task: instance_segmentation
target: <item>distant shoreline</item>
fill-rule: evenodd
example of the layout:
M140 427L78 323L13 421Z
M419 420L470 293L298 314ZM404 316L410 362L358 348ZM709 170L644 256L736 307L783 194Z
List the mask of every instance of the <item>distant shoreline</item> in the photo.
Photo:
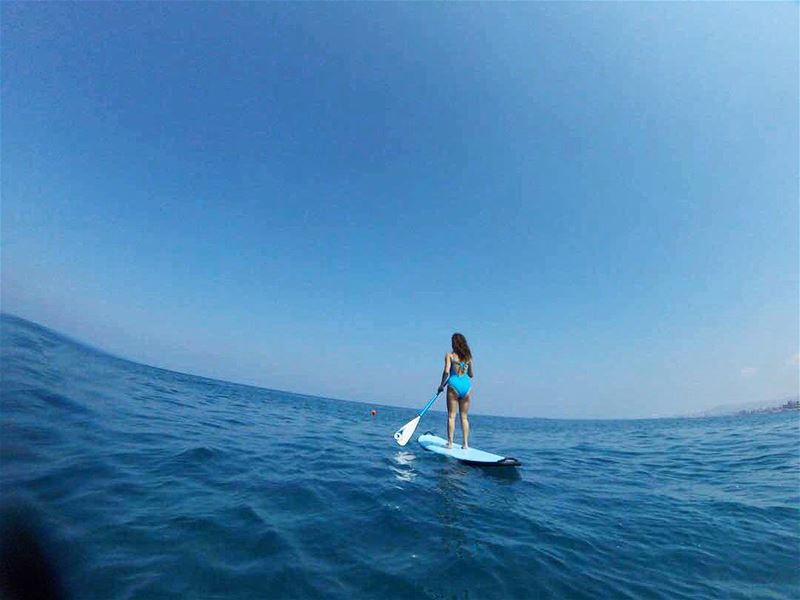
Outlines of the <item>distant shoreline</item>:
M733 414L737 415L745 415L766 414L786 412L796 411L800 411L800 400L790 400L779 406L775 406L756 409L744 409Z
M738 407L734 405L722 406L716 408L685 416L688 418L698 418L721 417L758 415L800 411L800 397L790 397L783 400L776 400L770 403L765 403L746 405Z

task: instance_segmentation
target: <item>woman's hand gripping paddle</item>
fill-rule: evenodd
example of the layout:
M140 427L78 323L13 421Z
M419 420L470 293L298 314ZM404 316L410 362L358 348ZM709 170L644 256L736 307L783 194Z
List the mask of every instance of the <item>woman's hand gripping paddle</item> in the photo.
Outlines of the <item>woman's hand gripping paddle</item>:
M407 423L400 429L394 433L394 438L400 446L405 446L411 438L419 423L421 418L434 403L441 393L441 391L439 391L412 420Z

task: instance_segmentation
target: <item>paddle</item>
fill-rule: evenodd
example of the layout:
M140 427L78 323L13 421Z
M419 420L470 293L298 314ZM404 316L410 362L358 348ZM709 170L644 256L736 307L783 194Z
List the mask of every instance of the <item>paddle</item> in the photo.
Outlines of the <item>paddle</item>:
M407 423L400 429L394 433L394 438L400 446L405 446L408 442L413 434L419 423L421 418L434 403L441 393L441 391L439 391L412 420Z

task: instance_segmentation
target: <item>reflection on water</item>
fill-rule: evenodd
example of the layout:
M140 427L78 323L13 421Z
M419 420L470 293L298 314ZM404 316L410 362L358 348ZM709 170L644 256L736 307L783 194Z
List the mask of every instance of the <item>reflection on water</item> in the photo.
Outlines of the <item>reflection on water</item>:
M406 466L411 464L417 458L414 454L403 450L397 452L394 456L395 461L400 465Z
M463 513L469 509L469 500L467 494L467 477L471 468L458 462L446 461L438 473L436 480L436 489L438 493L437 516L442 525L442 547L458 558L463 558L468 541L473 538L466 530Z
M417 475L417 474L413 466L413 461L416 460L416 456L412 453L400 450L393 457L393 459L398 466L398 467L393 466L391 467L397 479L404 482L411 482Z

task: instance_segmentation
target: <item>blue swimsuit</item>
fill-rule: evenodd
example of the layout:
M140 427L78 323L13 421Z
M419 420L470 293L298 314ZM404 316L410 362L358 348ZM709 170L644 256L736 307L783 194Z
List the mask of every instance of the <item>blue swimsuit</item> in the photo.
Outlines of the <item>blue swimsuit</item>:
M454 389L457 393L459 398L463 398L469 393L471 386L471 379L468 375L468 363L463 361L458 363L451 362L451 368L450 375L448 379L448 386ZM459 368L463 372L459 373Z

